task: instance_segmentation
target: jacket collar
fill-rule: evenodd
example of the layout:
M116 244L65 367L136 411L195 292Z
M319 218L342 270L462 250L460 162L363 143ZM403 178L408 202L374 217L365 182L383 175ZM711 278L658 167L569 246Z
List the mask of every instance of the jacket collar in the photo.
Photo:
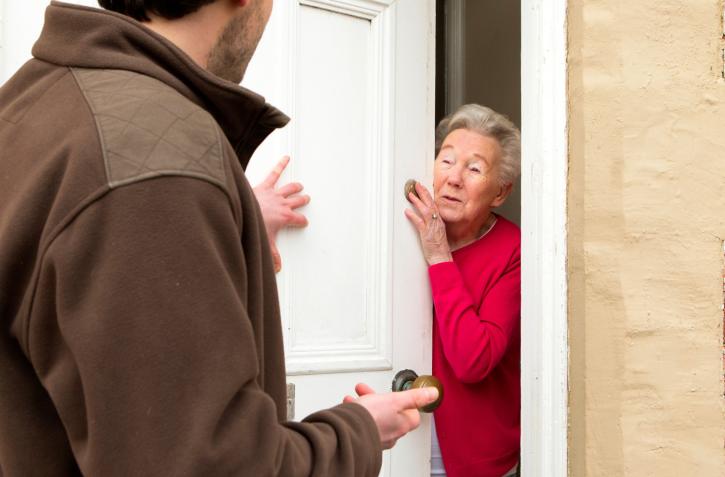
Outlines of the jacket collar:
M246 167L252 152L274 129L284 126L290 120L285 114L266 103L263 97L243 87L216 77L199 66L187 55L171 42L147 28L141 23L129 17L104 10L53 1L46 11L43 30L32 51L34 58L62 66L74 67L129 70L155 78L169 85L210 113L218 123L239 156L242 166Z

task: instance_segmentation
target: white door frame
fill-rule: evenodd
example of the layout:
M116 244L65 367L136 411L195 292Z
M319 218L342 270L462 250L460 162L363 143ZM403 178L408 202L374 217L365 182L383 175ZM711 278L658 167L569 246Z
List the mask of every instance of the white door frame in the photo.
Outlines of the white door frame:
M567 0L522 0L522 257L522 469L525 476L564 477L568 474L568 354L567 291L567 191L568 157L567 86Z

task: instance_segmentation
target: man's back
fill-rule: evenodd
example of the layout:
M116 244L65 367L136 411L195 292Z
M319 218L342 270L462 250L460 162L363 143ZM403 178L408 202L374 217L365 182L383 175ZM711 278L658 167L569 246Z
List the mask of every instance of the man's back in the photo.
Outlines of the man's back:
M158 80L128 71L67 68L32 60L0 92L2 167L0 246L4 356L0 361L0 382L6 387L0 395L0 414L4 428L14 432L2 436L3 467L47 475L76 471L76 457L86 469L104 469L102 461L114 449L130 444L125 437L115 438L110 429L118 436L137 433L137 442L148 445L155 434L172 442L172 430L155 431L155 399L164 400L164 380L176 386L178 376L154 375L160 389L144 390L144 380L132 381L157 359L176 362L181 374L194 372L195 365L175 355L174 330L163 325L183 303L183 297L197 293L189 276L204 274L204 265L194 271L183 265L183 255L194 250L183 234L170 236L167 229L189 227L200 241L214 233L201 216L229 213L218 220L227 224L226 250L234 250L241 233L234 220L242 215L239 194L223 157L221 136L210 115ZM181 293L168 293L169 283L154 286L150 281L172 281ZM175 338L194 347L193 338L184 332ZM238 287L246 278L229 269ZM144 357L143 341L150 343L146 351L164 355ZM132 459L123 473L138 471ZM230 257L229 264L243 262L242 257ZM92 442L101 449L81 449ZM153 236L145 244L138 242L145 236ZM136 362L131 367L122 354ZM251 365L250 378L258 371Z

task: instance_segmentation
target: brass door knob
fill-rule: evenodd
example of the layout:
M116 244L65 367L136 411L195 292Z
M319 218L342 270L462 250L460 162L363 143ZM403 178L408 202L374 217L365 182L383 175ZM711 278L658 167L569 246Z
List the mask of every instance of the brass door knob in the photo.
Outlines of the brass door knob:
M439 395L437 400L419 409L421 412L430 413L436 410L440 405L443 399L443 387L439 380L435 377L430 375L425 375L419 376L413 371L409 369L405 369L400 371L396 374L392 383L392 391L397 392L412 389L426 387L435 387L438 391Z
M413 179L410 179L405 183L404 190L406 200L410 201L410 200L409 196L411 192L417 197L420 198L415 187L417 181Z

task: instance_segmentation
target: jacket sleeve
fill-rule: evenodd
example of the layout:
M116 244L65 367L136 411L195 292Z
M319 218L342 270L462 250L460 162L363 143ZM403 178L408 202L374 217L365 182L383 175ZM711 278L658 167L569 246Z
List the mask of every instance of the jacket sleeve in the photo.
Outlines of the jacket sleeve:
M84 475L273 476L375 476L381 467L381 447L375 423L363 406L347 404L317 413L302 423L279 423L275 403L260 387L255 332L245 309L246 271L238 227L226 192L207 182L192 178L164 177L122 186L87 206L53 241L44 256L28 331L28 349L35 369L49 393L66 428L73 451Z
M520 256L518 250L511 259L503 273L485 296L478 310L455 262L443 262L429 267L429 274L438 329L442 344L444 354L458 379L467 383L475 383L484 380L495 368L503 357L518 327L520 319Z

